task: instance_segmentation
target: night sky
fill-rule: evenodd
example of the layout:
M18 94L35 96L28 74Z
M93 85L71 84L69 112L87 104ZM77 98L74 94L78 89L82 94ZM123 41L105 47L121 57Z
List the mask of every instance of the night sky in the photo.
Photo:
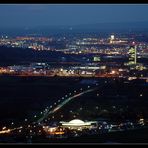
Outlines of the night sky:
M51 25L69 25L90 24L96 23L111 22L121 22L144 21L148 21L148 5L138 5L122 4L118 5L108 4L103 5L99 4L91 4L93 5L87 4L70 4L57 4L47 4L14 4L12 5L8 4L2 5L1 3L0 8L0 27L23 27Z

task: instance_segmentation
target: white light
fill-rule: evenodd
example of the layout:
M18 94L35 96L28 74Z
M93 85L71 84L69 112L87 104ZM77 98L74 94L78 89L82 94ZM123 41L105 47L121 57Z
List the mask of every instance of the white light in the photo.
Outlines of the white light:
M113 69L111 72L111 74L115 74L116 73Z
M132 44L135 45L135 42L133 40Z
M114 35L111 35L111 40L114 40L115 36L114 38Z
M7 128L5 127L1 128L4 130Z
M144 96L142 95L144 94L140 94L140 97Z

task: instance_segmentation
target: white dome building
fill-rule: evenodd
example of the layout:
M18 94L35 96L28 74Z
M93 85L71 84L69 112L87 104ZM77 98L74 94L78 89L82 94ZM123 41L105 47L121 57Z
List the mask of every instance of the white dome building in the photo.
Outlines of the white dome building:
M73 120L72 120L68 122L62 122L61 120L60 124L61 123L63 127L74 128L74 129L77 128L81 127L82 128L91 128L92 126L92 122L94 124L95 123L96 125L96 121L93 121L85 122L79 119L75 119Z
M85 122L79 119L76 119L72 120L68 123L71 124L77 124L75 125L80 124L84 124Z

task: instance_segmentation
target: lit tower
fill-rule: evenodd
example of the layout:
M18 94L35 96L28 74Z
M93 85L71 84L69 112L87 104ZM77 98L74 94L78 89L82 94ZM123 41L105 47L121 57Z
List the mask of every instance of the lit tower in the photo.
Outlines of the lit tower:
M132 46L131 45L128 53L129 55L129 65L136 65L137 63L137 48L135 44L135 41L134 43L133 41Z
M110 37L110 43L112 44L115 38L114 34L113 36L112 34Z

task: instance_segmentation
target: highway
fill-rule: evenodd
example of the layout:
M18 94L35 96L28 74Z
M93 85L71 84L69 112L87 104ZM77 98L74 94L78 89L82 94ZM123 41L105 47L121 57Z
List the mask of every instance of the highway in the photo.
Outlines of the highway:
M54 108L53 109L49 111L44 113L44 115L36 122L39 123L42 121L51 114L52 114L59 110L60 109L69 102L73 99L74 99L85 94L93 91L97 89L95 88L91 89L89 89L74 95L74 96L69 97L62 102Z

